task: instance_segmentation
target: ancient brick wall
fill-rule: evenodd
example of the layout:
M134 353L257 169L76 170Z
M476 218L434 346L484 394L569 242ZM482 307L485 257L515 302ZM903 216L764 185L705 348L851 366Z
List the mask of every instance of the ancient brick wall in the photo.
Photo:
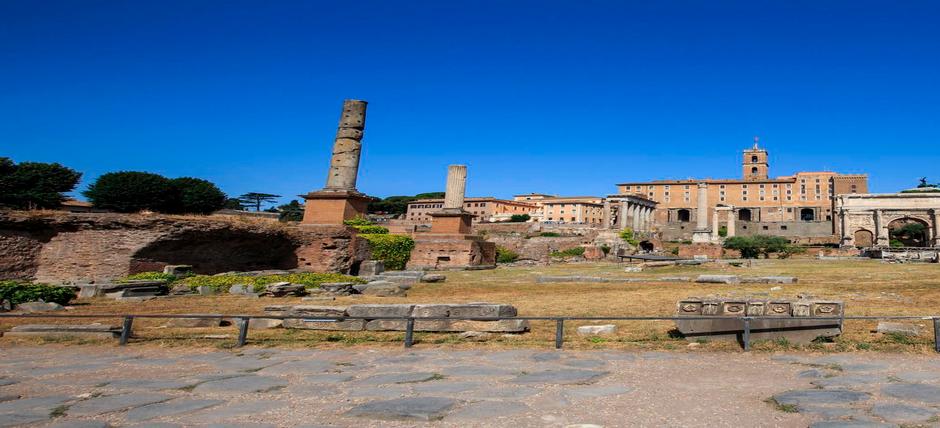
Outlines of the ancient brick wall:
M0 279L28 279L51 283L104 281L142 271L161 270L166 264L191 264L197 273L211 274L235 270L284 269L331 272L347 272L360 261L368 258L368 246L356 238L354 232L342 226L291 226L275 223L215 217L105 214L32 213L0 211Z

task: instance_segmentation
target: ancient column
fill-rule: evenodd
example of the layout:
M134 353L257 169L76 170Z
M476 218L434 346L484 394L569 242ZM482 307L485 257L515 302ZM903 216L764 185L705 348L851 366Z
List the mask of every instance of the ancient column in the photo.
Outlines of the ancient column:
M727 223L727 232L726 237L731 237L735 236L736 231L737 209L732 207L729 213L729 217Z
M883 213L881 210L877 210L874 212L875 222L875 246L885 246L889 245L889 239L886 226L883 220Z
M603 205L602 222L602 228L607 230L610 226L610 209L611 209L609 201L605 199Z
M632 228L634 232L639 232L640 222L640 204L634 204L632 211Z
M713 213L712 226L712 230L711 232L712 236L712 240L716 242L720 239L719 230L720 226L719 225L719 211L717 207L716 207Z
M325 190L340 190L355 191L361 152L361 142L363 135L367 102L358 100L345 100L334 143L330 166Z
M703 182L704 183L698 183L696 228L693 232L692 239L693 243L706 243L711 242L711 235L708 224L708 184Z
M465 192L467 176L467 167L464 165L449 165L448 170L443 208L444 211L463 211L464 207Z
M620 208L618 213L618 217L619 229L627 229L627 221L628 201L621 201Z
M933 242L934 247L940 247L940 210L935 209L932 210L933 228L934 235Z
M840 239L842 245L850 245L854 239L854 237L850 238L846 222L846 212L844 209L840 209L839 214L839 218L841 241Z

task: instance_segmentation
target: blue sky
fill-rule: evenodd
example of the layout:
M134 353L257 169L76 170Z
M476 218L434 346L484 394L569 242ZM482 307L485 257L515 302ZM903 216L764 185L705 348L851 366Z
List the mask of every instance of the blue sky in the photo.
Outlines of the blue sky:
M940 1L801 1L408 1L188 1L6 0L0 3L0 155L19 161L57 161L86 174L79 191L102 172L137 170L210 179L231 195L252 191L292 196L323 187L342 99L355 98L370 101L358 189L378 197L443 190L447 163L469 164L469 195L503 197L532 191L571 195L614 193L617 182L670 178L739 176L740 150L749 146L755 134L770 151L772 176L813 169L870 174L871 191L884 192L911 187L921 175L940 182Z

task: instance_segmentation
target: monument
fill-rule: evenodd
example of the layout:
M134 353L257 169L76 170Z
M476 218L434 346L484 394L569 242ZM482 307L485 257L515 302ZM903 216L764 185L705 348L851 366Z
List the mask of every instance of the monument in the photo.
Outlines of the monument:
M361 151L361 142L363 138L367 101L345 99L336 135L326 185L323 189L302 196L306 201L302 224L315 225L342 225L343 221L367 214L367 204L374 199L359 192L356 187Z
M708 243L712 243L711 231L708 226L708 183L700 182L697 187L698 188L697 201L697 217L696 226L692 235L692 242L697 244Z
M444 203L441 211L429 214L432 218L431 230L427 233L419 233L414 236L415 242L408 265L408 269L476 269L495 268L496 249L494 243L485 241L482 237L471 234L472 214L464 210L464 203L467 174L467 167L463 165L449 165Z

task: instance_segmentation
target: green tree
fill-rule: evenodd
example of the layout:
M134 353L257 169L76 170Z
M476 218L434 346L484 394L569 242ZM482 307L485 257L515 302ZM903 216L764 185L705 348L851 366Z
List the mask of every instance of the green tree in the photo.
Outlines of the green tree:
M82 174L57 163L23 162L17 165L10 158L0 158L0 205L21 209L57 208L66 197L64 193L72 191L80 179Z
M789 255L800 251L793 247L787 238L775 236L755 235L753 236L736 236L725 239L724 248L740 251L743 258L757 258L761 255L768 259L771 253L779 253Z
M172 211L174 200L174 187L172 181L160 175L152 173L129 171L107 173L99 177L83 193L96 208L106 209L126 213L148 210L163 212Z
M526 222L532 218L529 214L515 214L510 217L510 222Z
M304 211L304 206L300 204L297 200L291 200L289 203L278 206L278 211L280 215L279 220L282 221L300 221L303 219Z
M206 180L189 177L182 177L171 180L175 198L171 212L193 214L209 214L220 209L224 206L227 199L226 195L214 184Z
M412 196L392 196L376 201L370 202L368 208L368 213L384 213L398 215L406 213L408 204L419 199L439 199L444 197L445 192L431 192L427 193L422 193Z
M254 207L256 211L260 212L263 204L275 202L281 195L254 192L250 192L239 196L238 199L246 206Z
M223 206L224 209L237 210L243 210L246 208L238 198L227 198L224 203Z

